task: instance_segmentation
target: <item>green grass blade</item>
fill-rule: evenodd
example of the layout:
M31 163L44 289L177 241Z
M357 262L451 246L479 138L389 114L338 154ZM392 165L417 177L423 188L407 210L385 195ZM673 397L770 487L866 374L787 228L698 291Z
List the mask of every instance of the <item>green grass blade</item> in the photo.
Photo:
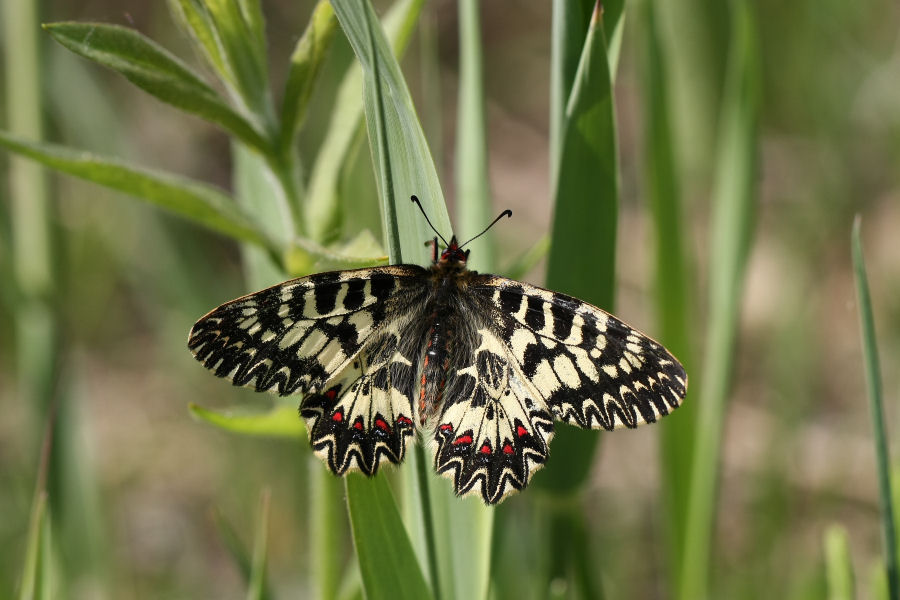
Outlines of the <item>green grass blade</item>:
M884 558L888 589L890 598L900 598L900 564L898 560L895 518L892 500L890 473L890 454L884 414L882 384L874 321L860 235L861 219L857 216L854 223L852 233L852 256L855 275L866 377L877 465L882 527L882 541L884 545Z
M215 527L227 551L248 587L252 579L253 563L253 558L243 542L237 534L234 528L223 515L219 509L213 509L212 516ZM261 599L272 598L267 586L263 591Z
M327 243L339 237L342 223L341 203L338 192L341 170L352 153L364 110L359 100L362 94L363 74L361 65L355 64L350 67L339 88L327 132L311 170L305 214L306 232L314 240L321 243ZM407 46L422 8L423 0L398 0L383 17L384 29L396 55L401 57Z
M306 439L306 431L303 420L298 418L296 406L278 405L268 412L250 413L242 409L236 409L225 411L216 411L191 403L188 409L195 418L223 430L244 435L284 438Z
M75 53L96 62L121 74L134 84L160 100L218 125L251 146L265 153L269 145L266 136L258 129L227 105L220 96L184 63L156 43L135 30L119 26L93 23L59 22L43 26L56 41Z
M219 232L239 240L249 242L274 251L275 247L254 222L239 209L231 198L214 187L167 173L133 166L114 158L104 157L54 144L31 142L0 131L0 146L60 171L128 194Z
M27 548L22 572L20 588L18 596L19 600L30 600L45 597L45 591L49 584L49 568L46 544L48 540L46 529L50 527L47 515L47 491L41 491L35 498L32 507L27 536Z
M607 41L607 49L608 60L610 67L611 79L615 81L624 30L624 0L607 0L601 3L604 34Z
M555 209L550 252L548 258L547 285L552 289L572 295L608 310L612 308L614 293L614 273L619 185L614 106L607 54L599 13L595 13L589 29L565 116L564 132L555 190ZM535 484L558 493L569 493L581 485L587 476L598 437L596 433L560 425L553 443L553 453L547 467L536 475Z
M728 77L720 120L721 133L711 219L711 249L709 283L709 323L698 400L697 432L691 473L687 520L680 581L680 599L685 600L706 597L710 570L712 530L716 515L715 503L724 416L734 362L734 349L744 276L753 227L756 169L756 125L759 97L758 56L754 15L748 2L734 2L732 45Z
M51 592L50 585L49 519L47 514L48 496L47 489L56 424L56 413L55 406L51 405L45 426L27 536L27 546L20 586L19 600L30 600L37 598L49 597Z
M337 24L331 4L326 0L319 0L313 12L306 30L298 42L292 55L281 109L281 154L287 154L294 145L296 135L304 119L309 99L321 67L331 46Z
M269 512L271 496L271 491L267 488L260 493L259 509L249 581L248 587L247 600L263 600L267 595L266 567L267 563Z
M432 597L404 527L392 493L383 474L372 478L351 472L345 478L352 531L367 600L407 598L417 600Z
M392 262L401 260L423 263L429 259L429 252L422 243L433 235L418 210L408 199L417 194L435 226L444 231L451 231L436 171L402 73L369 2L360 0L341 0L333 3L339 21L363 69L364 77L364 104L371 151L378 176L385 223L386 246ZM379 123L383 123L384 142L379 144ZM379 105L384 113L379 115Z
M493 219L488 180L488 155L487 151L480 15L479 11L481 4L479 0L459 0L460 66L456 150L456 191L458 218L455 232L460 238L461 243L478 234ZM494 268L494 247L490 232L468 245L471 250L470 267L483 272L492 272Z
M658 34L654 0L644 3L645 63L645 111L646 185L653 219L655 242L655 288L656 312L659 325L659 341L678 357L689 373L691 365L689 331L688 272L684 238L684 221L681 215L680 183L678 179L669 113L670 97L667 78L668 74ZM689 480L695 428L696 403L688 401L660 426L660 457L665 499L662 503L665 511L670 572L677 578L685 534L685 517L687 513L687 488L682 483ZM677 582L673 582L673 590L677 589Z
M551 182L555 182L562 148L562 140L566 118L566 109L584 46L584 41L589 25L594 4L594 0L553 0L552 7L551 61L550 86L550 156Z
M855 599L854 586L854 576L846 529L839 525L832 525L825 531L824 540L825 570L828 594L828 600L851 600Z

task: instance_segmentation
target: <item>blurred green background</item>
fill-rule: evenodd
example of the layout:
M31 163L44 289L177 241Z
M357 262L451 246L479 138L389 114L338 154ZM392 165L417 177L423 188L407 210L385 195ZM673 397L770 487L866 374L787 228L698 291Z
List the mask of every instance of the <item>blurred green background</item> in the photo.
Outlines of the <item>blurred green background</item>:
M48 410L39 399L56 404L55 452L50 467L51 555L59 598L240 598L246 587L223 530L251 548L261 489L271 489L268 576L273 597L313 597L317 548L309 534L310 487L322 468L304 442L231 436L191 419L186 405L268 407L271 398L230 387L198 366L184 345L193 321L222 302L255 289L244 276L234 242L95 185L52 173L46 177L51 253L46 263L20 260L42 233L14 236L8 154L2 153L0 179L0 597L18 590L26 558L28 527ZM894 2L762 1L747 3L756 23L760 91L753 223L722 442L710 572L712 598L821 598L827 593L824 533L837 523L846 531L859 597L875 597L884 586L877 481L849 244L853 216L860 214L883 370L888 431L897 431L900 351L900 7ZM38 62L25 60L15 31L3 27L4 73L0 101L4 129L13 130L11 72L22 67L38 77L45 139L196 178L229 189L232 169L228 138L212 126L160 103L115 74L75 56L38 30ZM551 3L492 1L481 6L488 177L495 213L509 207L515 216L495 228L497 268L502 274L551 229L550 108ZM707 322L709 265L716 255L710 214L722 121L720 114L731 36L728 2L692 0L657 5L655 22L666 74L685 251L691 386L686 407L698 397ZM660 431L682 411L658 425L604 436L580 499L597 572L607 598L673 597L676 587L666 563L666 513L659 456ZM628 3L615 89L620 178L616 314L654 336L659 332L654 293L654 237L647 177L650 82L645 1ZM454 156L460 63L457 4L443 0L427 3L402 64L454 215ZM67 1L41 4L39 21L100 21L135 28L195 66L199 59L163 2ZM326 135L336 90L354 55L339 28L300 135L300 155L312 157ZM343 192L356 198L344 225L348 237L367 227L380 236L378 197L367 146L361 134L343 171ZM272 89L282 89L286 63L310 15L312 2L264 2ZM503 585L534 599L568 592L529 584L533 555L523 551L521 537L499 534L494 541L496 597L509 597ZM506 523L527 524L540 507L542 491L530 489L504 503ZM523 278L544 285L543 261ZM7 23L17 0L0 0ZM339 547L349 565L353 551L347 540ZM340 539L349 540L349 530L341 517ZM58 325L45 337L48 319ZM47 375L28 377L30 367Z

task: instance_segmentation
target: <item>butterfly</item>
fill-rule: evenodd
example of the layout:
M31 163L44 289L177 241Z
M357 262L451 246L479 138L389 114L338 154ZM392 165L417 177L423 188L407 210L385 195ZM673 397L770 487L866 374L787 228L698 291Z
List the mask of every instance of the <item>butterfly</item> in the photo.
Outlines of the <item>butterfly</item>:
M610 430L650 423L678 408L685 395L688 377L682 365L660 344L605 311L573 297L506 278L467 270L468 253L454 236L448 242L435 230L445 246L442 252L433 238L431 267L405 264L320 273L288 281L221 305L197 321L190 333L188 347L206 368L238 385L285 395L301 394L299 413L306 421L311 447L335 475L355 471L374 476L383 462L401 464L412 440L419 435L430 448L435 471L452 479L456 495L477 494L490 505L525 487L547 460L556 420L585 428ZM491 225L512 213L505 210Z

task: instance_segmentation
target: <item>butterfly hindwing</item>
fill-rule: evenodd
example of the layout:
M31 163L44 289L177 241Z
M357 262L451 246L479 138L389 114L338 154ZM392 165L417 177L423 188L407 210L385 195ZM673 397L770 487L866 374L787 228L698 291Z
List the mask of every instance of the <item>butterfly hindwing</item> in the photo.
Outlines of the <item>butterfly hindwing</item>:
M423 277L426 270L416 266L403 265L324 273L289 281L223 304L199 320L191 330L188 345L197 359L218 376L230 379L236 385L253 387L258 391L274 390L281 395L319 390L358 353L369 336L396 315L400 314L424 292Z
M300 414L306 419L314 452L323 459L334 473L342 474L349 470L358 470L368 475L375 474L382 459L398 465L404 458L407 441L413 435L418 417L414 399L415 381L415 367L409 352L402 343L404 330L409 318L398 316L370 338L361 351L344 369L328 381L324 390L306 395L301 403Z
M484 275L471 284L471 291L489 299L494 308L499 327L522 374L530 381L558 419L585 428L601 428L609 430L654 422L679 406L687 386L687 375L679 362L658 343L602 310L572 297L496 276Z
M477 346L464 363L469 363L452 374L454 381L447 384L456 391L443 407L433 426L434 465L437 472L451 478L458 496L477 492L487 504L497 503L510 493L525 488L535 471L542 466L548 456L548 445L553 435L552 415L544 402L522 375L505 345L490 327L478 328L475 337Z

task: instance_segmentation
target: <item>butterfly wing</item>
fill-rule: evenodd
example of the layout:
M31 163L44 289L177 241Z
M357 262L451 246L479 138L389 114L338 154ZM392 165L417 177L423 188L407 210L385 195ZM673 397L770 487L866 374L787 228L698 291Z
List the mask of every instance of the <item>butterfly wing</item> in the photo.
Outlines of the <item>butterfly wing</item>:
M409 324L419 320L426 291L423 268L413 265L397 265L319 274L292 280L221 305L199 320L191 330L188 346L198 360L217 375L229 379L236 385L253 387L258 391L274 391L281 395L304 393L299 412L306 420L313 449L337 475L352 469L374 474L382 458L395 463L403 460L407 438L412 435L417 416L414 395L415 374L412 361L415 352L404 333Z
M460 365L448 380L449 393L445 395L446 402L433 425L432 443L435 471L452 479L458 496L477 492L487 504L497 503L514 491L523 489L547 458L549 443L553 435L552 415L546 404L515 363L508 347L486 323L471 326L472 331L465 333L473 342L468 352L457 348Z
M680 363L660 344L597 307L566 295L496 276L482 275L474 278L469 289L475 295L487 299L493 308L499 337L505 341L518 368L558 419L580 427L609 430L654 422L679 406L686 393L687 375Z

